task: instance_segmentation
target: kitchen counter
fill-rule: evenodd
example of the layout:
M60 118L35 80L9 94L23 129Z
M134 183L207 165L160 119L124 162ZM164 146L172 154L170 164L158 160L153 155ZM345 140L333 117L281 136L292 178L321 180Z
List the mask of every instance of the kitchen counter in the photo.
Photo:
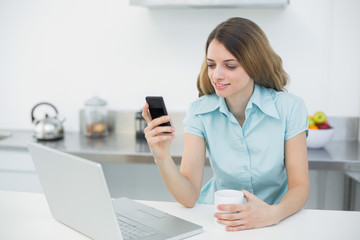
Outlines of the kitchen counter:
M103 138L88 138L77 132L66 132L63 139L52 141L38 141L38 142L50 147L63 151L92 160L102 162L130 162L153 163L153 159L149 148L145 140L137 140L134 134L111 134ZM33 137L31 131L11 130L11 136L6 138L0 139L0 149L12 149L27 150L27 142L36 141ZM170 148L176 162L180 163L183 149L183 136L177 136Z
M66 132L64 138L58 141L40 142L45 145L95 161L104 162L125 162L148 163L153 163L153 159L148 146L145 140L136 140L135 134L111 134L105 138L93 139L87 138L76 132ZM308 149L309 169L321 169L346 171L355 172L360 172L360 144L356 141L331 141L325 148L319 149ZM28 141L36 141L32 136L32 131L12 130L12 135L6 138L0 139L0 149L19 149L26 150ZM183 145L184 139L183 135L177 135L171 146L171 152L175 162L180 165L183 150Z

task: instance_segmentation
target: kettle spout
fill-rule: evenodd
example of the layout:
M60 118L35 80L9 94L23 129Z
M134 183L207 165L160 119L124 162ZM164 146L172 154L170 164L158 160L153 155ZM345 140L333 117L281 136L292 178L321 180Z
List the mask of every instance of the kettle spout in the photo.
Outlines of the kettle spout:
M58 120L62 123L67 119L63 117L58 117Z

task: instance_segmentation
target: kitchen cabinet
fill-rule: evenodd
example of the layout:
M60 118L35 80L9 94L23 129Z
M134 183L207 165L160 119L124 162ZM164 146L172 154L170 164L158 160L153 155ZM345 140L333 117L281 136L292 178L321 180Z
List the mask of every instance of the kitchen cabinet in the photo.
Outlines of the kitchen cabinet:
M117 198L125 196L134 199L145 200L168 201L175 201L174 199L167 189L163 181L160 173L157 167L154 163L150 164L144 163L101 163L103 168L106 180L109 188L110 194L113 198ZM212 170L210 166L205 166L203 180L203 184L207 182L212 176Z
M339 210L343 210L344 188L344 175L342 171L330 170L313 170L309 169L310 187L310 195L308 200L305 206L306 209L318 209Z
M0 190L18 191L31 192L42 192L42 188L34 167L31 157L29 153L26 149L8 149L0 148Z
M343 209L346 210L356 210L360 211L360 173L358 172L354 172L348 171L346 172L345 173L345 180L344 178L345 184L345 188L344 201L344 205Z

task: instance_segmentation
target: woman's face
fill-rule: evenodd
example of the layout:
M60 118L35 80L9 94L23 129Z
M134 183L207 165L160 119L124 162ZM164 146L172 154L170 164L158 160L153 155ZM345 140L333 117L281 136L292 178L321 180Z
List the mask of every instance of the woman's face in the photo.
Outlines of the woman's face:
M211 42L208 48L207 55L208 75L215 90L217 95L221 97L228 98L239 96L246 91L252 91L253 85L253 81L247 73L232 54L227 50L223 44L214 39Z

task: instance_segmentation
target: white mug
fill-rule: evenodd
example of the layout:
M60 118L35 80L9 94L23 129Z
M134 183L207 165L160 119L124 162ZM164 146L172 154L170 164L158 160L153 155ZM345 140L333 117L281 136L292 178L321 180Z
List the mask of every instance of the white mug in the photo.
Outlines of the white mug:
M244 202L244 196L243 192L236 190L226 189L228 190L220 190L214 193L214 205L215 209L214 212L226 212L228 213L232 211L222 211L217 208L219 204L240 204ZM216 226L224 231L227 226L219 223L216 221L219 220L215 217Z

